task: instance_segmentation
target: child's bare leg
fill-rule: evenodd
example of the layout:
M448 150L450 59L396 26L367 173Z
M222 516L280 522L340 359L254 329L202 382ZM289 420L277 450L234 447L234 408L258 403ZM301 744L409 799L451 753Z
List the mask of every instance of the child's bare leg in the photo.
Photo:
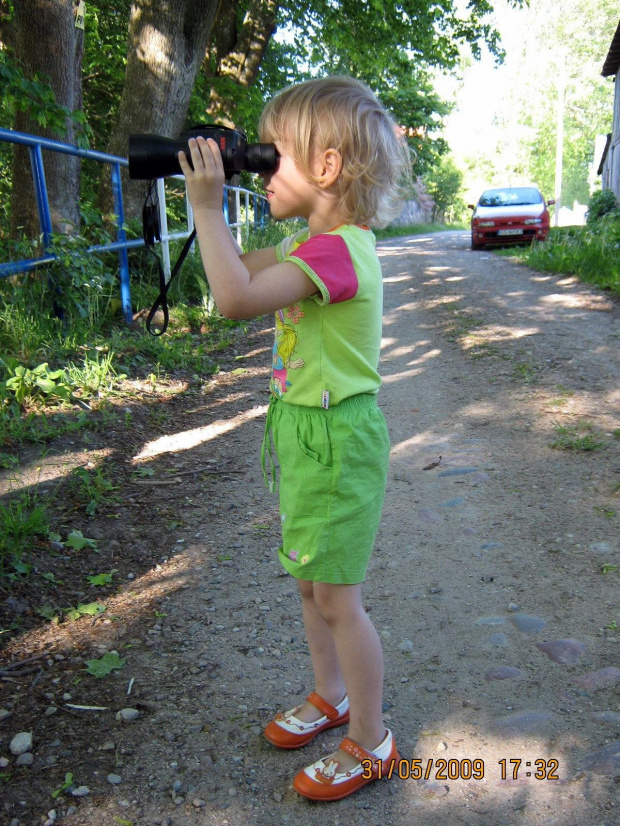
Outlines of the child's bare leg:
M325 700L334 706L341 702L345 694L345 688L331 629L323 618L314 598L313 581L297 580L298 587L301 595L304 627L310 651L315 681L314 690ZM323 712L318 710L315 706L305 701L295 716L305 722L312 722L323 716Z
M384 740L385 732L382 715L383 655L379 636L363 606L361 595L361 585L340 585L315 582L313 586L314 601L324 622L330 628L337 659L348 695L350 713L349 738L368 750L373 750ZM356 765L355 758L338 750L337 759L343 771Z

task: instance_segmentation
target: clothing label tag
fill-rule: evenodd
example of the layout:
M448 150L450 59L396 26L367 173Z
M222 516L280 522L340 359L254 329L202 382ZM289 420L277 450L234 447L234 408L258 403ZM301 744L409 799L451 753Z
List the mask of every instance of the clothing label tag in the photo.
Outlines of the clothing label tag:
M84 30L85 28L84 17L85 19L85 4L84 0L80 0L75 11L75 27Z
M322 408L324 409L328 409L329 407L329 395L330 395L328 390L323 390L322 393Z

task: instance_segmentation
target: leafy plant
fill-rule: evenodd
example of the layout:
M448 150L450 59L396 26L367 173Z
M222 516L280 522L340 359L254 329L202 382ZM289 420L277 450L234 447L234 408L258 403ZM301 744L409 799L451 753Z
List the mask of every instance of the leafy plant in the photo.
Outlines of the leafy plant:
M6 388L13 393L19 405L23 405L26 400L35 400L42 395L48 397L67 401L71 398L72 389L66 378L65 371L61 369L53 371L49 369L48 363L45 362L32 369L19 365L15 368L12 376L5 383Z
M75 621L84 616L90 616L95 617L105 612L107 609L105 605L94 602L93 603L85 604L79 603L77 607L64 609L66 615L68 619Z
M612 190L608 189L603 189L593 194L590 199L588 206L587 223L595 222L603 216L610 213L618 207L618 203Z
M0 577L6 576L9 568L19 574L28 574L30 569L28 564L22 561L23 555L37 536L46 536L49 529L47 513L43 504L38 503L31 494L22 494L19 498L10 502L7 506L0 504Z
M109 573L105 573L94 575L87 576L87 580L90 585L97 586L105 586L111 584L115 573L118 573L118 569L113 569Z
M70 771L65 774L65 779L62 785L57 789L51 793L51 797L54 799L58 798L60 794L70 788L73 784L73 775Z
M118 490L118 485L114 485L106 475L100 466L91 471L83 467L79 467L74 470L71 477L71 486L77 496L86 506L86 513L92 516L100 505L118 503L118 497L111 495L113 491Z
M86 547L97 550L97 544L96 540L84 537L80 530L74 530L69 534L65 543L66 547L71 548L78 551L83 549Z
M97 678L101 678L109 675L113 670L123 668L125 664L125 660L120 657L117 652L108 652L99 659L94 659L86 661L86 669L88 673Z

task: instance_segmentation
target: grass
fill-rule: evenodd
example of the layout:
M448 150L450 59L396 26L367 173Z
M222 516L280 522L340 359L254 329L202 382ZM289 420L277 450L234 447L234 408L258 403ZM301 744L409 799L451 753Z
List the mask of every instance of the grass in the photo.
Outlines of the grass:
M580 227L552 228L546 241L536 242L529 247L509 248L498 251L500 255L508 256L537 270L562 274L574 275L582 281L616 294L620 294L620 218L613 216L606 216L590 224Z
M595 431L591 422L583 421L569 425L555 424L556 438L550 443L550 447L558 449L587 452L597 450L604 447L605 443Z

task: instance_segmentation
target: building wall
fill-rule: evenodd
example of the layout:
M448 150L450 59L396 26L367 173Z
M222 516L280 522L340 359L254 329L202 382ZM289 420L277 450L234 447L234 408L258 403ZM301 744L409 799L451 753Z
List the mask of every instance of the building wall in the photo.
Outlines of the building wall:
M617 199L620 199L620 71L616 74L615 85L614 105L612 135L609 148L603 169L602 176L602 189L612 189Z

